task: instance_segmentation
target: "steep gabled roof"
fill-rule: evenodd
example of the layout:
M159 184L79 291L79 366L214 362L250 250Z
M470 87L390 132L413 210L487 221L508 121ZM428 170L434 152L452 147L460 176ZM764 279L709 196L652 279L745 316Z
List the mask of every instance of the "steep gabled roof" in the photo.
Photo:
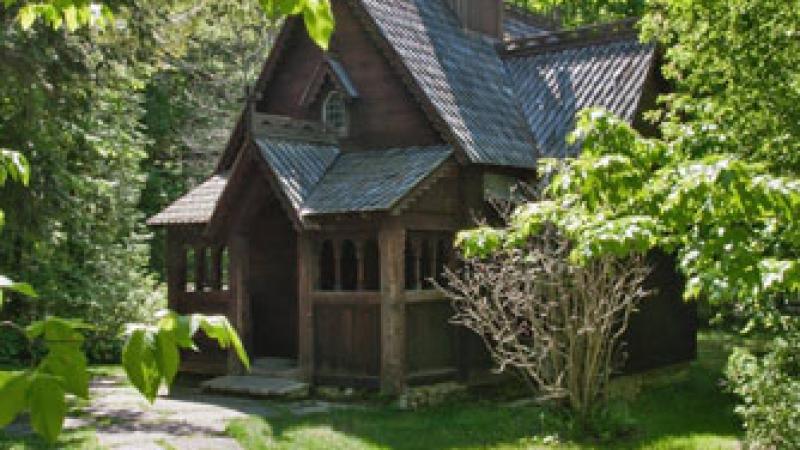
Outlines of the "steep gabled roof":
M219 198L226 185L228 178L228 173L213 176L185 194L162 211L148 220L147 224L151 226L160 226L182 224L203 224L209 221L217 204Z
M514 93L492 39L464 30L451 10L440 0L360 0L359 4L364 8L383 38L391 47L424 95L423 101L429 102L446 125L455 142L473 163L528 168L535 168L536 154L533 139L514 97Z
M600 105L632 123L646 84L654 69L655 45L638 42L632 20L571 30L551 31L523 12L515 11L504 20L508 35L526 37L502 41L464 30L443 0L350 0L425 110L453 146L416 147L344 153L332 137L317 135L314 123L256 114L248 121L241 116L218 170L227 171L239 150L253 143L264 165L259 165L299 227L306 216L352 212L388 211L431 175L459 148L472 163L534 169L538 155L562 157L573 154L578 148L566 145L566 137L573 128L577 110ZM222 171L149 220L150 225L205 223L212 217L228 176ZM354 94L358 91L336 59L327 59L326 70ZM273 51L258 84L265 83L278 57ZM280 48L285 44L293 20L288 21L276 45ZM268 125L269 133L258 132L262 125Z
M606 35L601 42L594 41L565 43L559 40L557 35L549 35L549 43L542 43L517 54L509 54L505 59L505 64L529 126L534 135L542 156L555 157L571 156L578 150L578 146L569 146L566 142L567 135L574 129L576 113L582 109L595 106L604 108L626 120L632 122L637 111L645 83L652 71L655 51L654 45L639 42L635 35L624 33L616 37Z

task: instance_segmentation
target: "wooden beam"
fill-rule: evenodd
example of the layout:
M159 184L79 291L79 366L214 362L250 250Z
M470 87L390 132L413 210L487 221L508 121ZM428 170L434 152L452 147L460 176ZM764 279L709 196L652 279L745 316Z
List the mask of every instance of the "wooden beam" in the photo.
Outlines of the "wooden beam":
M253 346L252 339L250 309L250 296L247 288L249 276L249 241L246 235L237 233L233 235L230 244L230 257L231 265L230 272L231 286L229 312L228 316L234 327L240 335L246 348L252 350ZM228 364L228 372L234 374L243 373L243 368L233 351L229 351Z
M298 256L297 261L298 283L298 364L302 379L308 382L312 381L314 377L314 329L313 306L311 298L311 293L316 282L316 276L318 261L318 256L315 251L315 243L308 233L299 233L298 238Z
M206 247L202 245L197 245L194 247L195 267L195 291L201 292L207 287L206 268L207 270Z
M381 310L381 388L383 392L392 395L397 395L403 392L406 383L405 376L406 371L405 338L404 266L405 230L395 221L387 221L379 233L379 242L381 262L381 293L382 297Z
M176 310L180 298L185 293L187 280L187 271L186 250L180 239L180 233L178 229L171 228L167 231L166 254L166 262L168 297L168 307L173 310Z

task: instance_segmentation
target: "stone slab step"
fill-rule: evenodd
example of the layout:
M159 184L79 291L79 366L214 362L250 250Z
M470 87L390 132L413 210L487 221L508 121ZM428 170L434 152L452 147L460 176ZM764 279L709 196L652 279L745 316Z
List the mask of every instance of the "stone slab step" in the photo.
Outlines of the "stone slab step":
M294 399L307 397L309 393L309 384L291 379L247 375L243 376L223 376L206 381L201 384L201 388L205 391L223 394L245 395L246 396L272 398L290 398Z
M283 358L258 358L253 361L251 367L250 375L254 375L275 378L279 378L300 379L300 371L296 360Z

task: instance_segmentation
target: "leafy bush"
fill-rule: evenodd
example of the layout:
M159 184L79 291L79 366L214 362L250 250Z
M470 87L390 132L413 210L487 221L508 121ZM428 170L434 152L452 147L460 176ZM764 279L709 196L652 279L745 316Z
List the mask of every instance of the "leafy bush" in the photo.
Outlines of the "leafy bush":
M753 448L800 448L800 355L797 351L800 347L800 332L795 331L784 337L778 337L773 340L769 352L760 357L743 348L735 349L730 359L726 372L732 391L741 397L742 403L735 410L743 419L748 441Z

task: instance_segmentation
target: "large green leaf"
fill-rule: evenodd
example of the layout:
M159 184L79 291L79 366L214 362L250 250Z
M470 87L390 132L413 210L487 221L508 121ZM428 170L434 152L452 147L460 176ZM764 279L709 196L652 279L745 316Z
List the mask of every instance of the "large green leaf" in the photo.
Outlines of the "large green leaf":
M66 415L65 392L59 378L48 374L36 373L31 376L28 397L32 428L49 442L55 442L61 432L65 415Z
M61 378L63 386L66 391L82 398L88 398L89 376L86 357L78 345L59 343L54 343L49 345L49 352L40 364L39 369L41 372L53 375Z
M305 8L303 12L303 17L307 32L313 41L322 48L326 50L328 49L329 42L334 29L334 20L328 0L305 0Z
M141 327L133 330L123 349L122 356L122 364L130 381L151 404L157 395L160 384L161 377L156 357L154 331L147 328Z
M169 330L161 329L156 335L155 357L161 374L167 385L171 385L178 370L180 361L180 357L175 337L175 330Z
M0 372L0 404L0 429L10 424L20 412L24 410L27 404L27 394L30 383L30 376L28 372L23 373L13 374L9 372Z
M226 349L232 346L243 365L249 370L250 366L249 358L241 342L237 332L231 325L227 318L223 316L210 316L202 318L200 326L207 336L217 341L221 348Z

